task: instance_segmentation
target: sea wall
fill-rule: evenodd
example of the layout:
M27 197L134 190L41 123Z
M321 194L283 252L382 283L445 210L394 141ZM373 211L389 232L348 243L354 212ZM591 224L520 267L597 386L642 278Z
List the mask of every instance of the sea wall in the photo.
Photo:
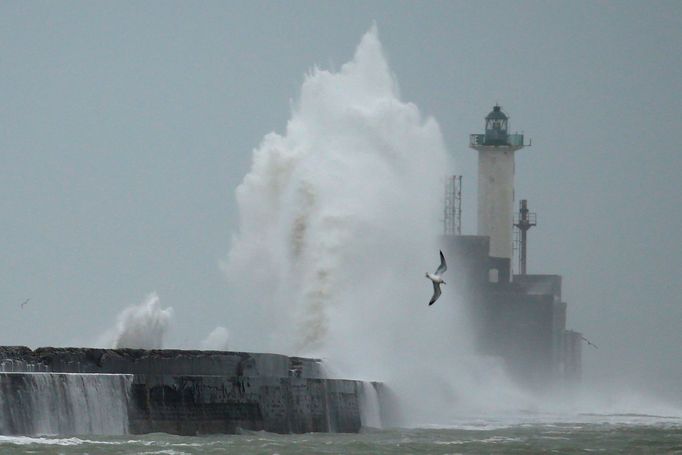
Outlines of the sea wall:
M0 435L69 434L123 434L129 432L129 410L128 391L132 382L132 375L54 373L0 373Z
M130 432L135 433L162 432L180 434L235 433L237 429L258 430L280 433L328 432L357 432L361 428L359 393L362 383L358 381L285 377L240 377L204 376L136 375L132 387L130 411Z
M60 348L46 347L33 350L26 347L0 346L0 371L39 371L81 373L135 374L164 375L209 375L232 376L288 376L292 374L305 377L316 378L323 378L319 360L273 354L219 351L177 350L109 349L85 348Z
M118 432L138 433L161 432L186 435L216 433L234 433L240 429L284 433L323 432L358 432L362 426L363 390L367 385L359 381L324 378L318 360L272 354L212 351L57 348L0 347L0 434L31 434L54 431L54 427L40 427L34 420L72 419L74 406L87 411L87 407L75 406L76 397L87 396L92 401L104 393L104 386L92 387L97 378L126 378L119 385L120 402L125 403L127 413L118 419L125 423L94 430L75 423L56 428L58 434L77 432L95 433ZM48 396L59 396L59 406L49 405ZM106 393L111 396L113 388L108 388ZM50 411L63 415L51 416Z

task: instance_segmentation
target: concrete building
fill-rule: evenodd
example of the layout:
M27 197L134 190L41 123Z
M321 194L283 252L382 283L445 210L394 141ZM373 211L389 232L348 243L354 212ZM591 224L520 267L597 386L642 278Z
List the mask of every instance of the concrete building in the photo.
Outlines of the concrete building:
M550 274L526 274L526 231L536 223L534 214L529 215L526 200L522 201L517 223L514 223L514 153L525 146L522 134L508 134L508 117L497 104L485 119L485 133L470 135L470 147L478 151L478 180L477 235L452 235L460 229L447 231L443 238L443 245L453 272L460 276L459 282L473 322L477 348L480 354L501 357L512 378L523 385L535 388L545 388L580 380L581 334L566 330L566 304L562 298L562 276ZM524 230L518 250L522 253L518 275L512 269L513 250L513 228ZM446 201L446 208L453 203Z

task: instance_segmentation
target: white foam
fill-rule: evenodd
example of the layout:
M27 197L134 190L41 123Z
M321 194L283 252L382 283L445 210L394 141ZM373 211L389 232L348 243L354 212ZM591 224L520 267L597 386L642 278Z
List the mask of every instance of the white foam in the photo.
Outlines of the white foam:
M79 437L64 438L41 436L4 436L0 435L0 445L4 444L25 445L44 445L67 446L76 446L85 444L102 445L123 445L132 442L138 442L136 441L101 441L78 438Z

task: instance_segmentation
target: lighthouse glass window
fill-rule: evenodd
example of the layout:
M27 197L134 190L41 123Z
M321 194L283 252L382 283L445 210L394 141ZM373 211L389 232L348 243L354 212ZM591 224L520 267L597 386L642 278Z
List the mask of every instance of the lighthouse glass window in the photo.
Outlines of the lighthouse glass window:
M488 120L488 124L487 129L492 130L505 130L506 128L506 121L501 119L490 119L492 120Z

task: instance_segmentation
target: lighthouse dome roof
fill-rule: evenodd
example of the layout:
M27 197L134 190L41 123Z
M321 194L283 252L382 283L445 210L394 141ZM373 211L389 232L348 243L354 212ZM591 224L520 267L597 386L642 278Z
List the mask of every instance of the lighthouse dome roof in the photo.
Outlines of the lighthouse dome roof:
M497 119L506 120L508 119L507 115L503 112L502 113L501 108L499 105L495 105L497 106L494 106L492 111L486 116L486 120L495 120Z

